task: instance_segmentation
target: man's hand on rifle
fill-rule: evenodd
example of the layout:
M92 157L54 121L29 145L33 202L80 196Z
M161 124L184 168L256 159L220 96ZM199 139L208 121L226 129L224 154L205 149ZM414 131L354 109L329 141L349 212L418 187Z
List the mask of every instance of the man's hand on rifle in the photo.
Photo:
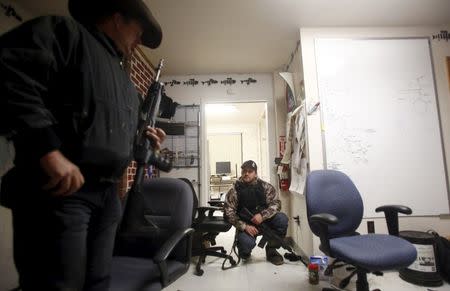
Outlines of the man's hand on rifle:
M256 237L257 236L259 232L258 232L257 228L251 225L246 225L245 230L245 232L254 237Z
M146 131L146 135L151 141L151 143L155 150L160 150L161 146L161 145L164 141L166 136L165 132L161 129L159 128L155 128L148 126Z
M259 213L256 214L252 217L251 222L256 225L260 225L263 221L262 215Z

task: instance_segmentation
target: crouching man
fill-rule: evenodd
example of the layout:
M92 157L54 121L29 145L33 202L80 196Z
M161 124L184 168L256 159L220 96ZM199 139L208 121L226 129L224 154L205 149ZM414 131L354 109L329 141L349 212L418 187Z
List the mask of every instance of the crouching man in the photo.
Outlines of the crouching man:
M250 160L243 163L241 167L242 171L240 177L226 195L224 210L224 216L237 230L237 245L239 256L244 260L249 259L253 248L256 246L256 237L261 234L255 226L259 225L263 222L277 233L281 238L285 237L288 225L288 218L284 213L280 212L281 208L281 204L278 193L272 185L258 178L257 173L257 166L254 161ZM276 265L283 265L283 258L276 249L280 247L280 242L269 240L266 246L266 254L267 260ZM248 209L252 214L251 223L245 222L242 215L244 208Z

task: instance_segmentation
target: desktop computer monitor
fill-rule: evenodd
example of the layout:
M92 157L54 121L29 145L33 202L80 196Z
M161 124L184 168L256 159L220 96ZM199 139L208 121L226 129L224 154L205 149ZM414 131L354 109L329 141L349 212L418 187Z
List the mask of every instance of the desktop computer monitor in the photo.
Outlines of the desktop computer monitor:
M216 175L227 175L231 173L231 162L227 161L228 162L216 162Z

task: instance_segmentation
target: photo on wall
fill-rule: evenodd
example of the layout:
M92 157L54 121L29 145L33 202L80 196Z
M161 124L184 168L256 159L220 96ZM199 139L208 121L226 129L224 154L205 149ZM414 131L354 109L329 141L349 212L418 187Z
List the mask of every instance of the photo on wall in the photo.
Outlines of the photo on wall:
M293 74L289 72L280 72L279 74L283 79L286 83L286 88L285 92L287 108L287 112L291 112L295 109L297 105L296 102L296 98L294 93Z
M296 105L295 97L290 87L291 86L286 85L286 96L287 110L288 112L292 112L295 109Z

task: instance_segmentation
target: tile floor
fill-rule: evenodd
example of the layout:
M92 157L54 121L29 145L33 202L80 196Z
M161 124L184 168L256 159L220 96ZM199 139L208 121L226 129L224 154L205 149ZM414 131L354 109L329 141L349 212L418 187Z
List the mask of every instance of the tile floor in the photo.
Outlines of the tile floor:
M203 267L204 273L201 277L195 275L195 262L192 263L190 268L186 274L164 290L171 291L229 291L233 290L240 291L308 291L321 290L322 287L330 287L328 282L321 281L319 285L312 286L308 282L308 275L307 270L301 262L292 262L285 260L285 264L276 267L265 260L265 251L257 246L253 251L251 260L246 263L241 263L236 267L225 271L221 269L223 259L208 257ZM450 285L447 283L440 287L424 287L411 284L400 279L397 272L385 272L384 276L378 277L373 275L369 275L368 279L371 290L378 288L384 291L441 291L446 290L450 291ZM232 228L228 233L217 236L217 244L225 246L226 250L229 251L234 237L234 231ZM345 290L356 290L354 280L353 280ZM284 254L284 249L279 252Z

